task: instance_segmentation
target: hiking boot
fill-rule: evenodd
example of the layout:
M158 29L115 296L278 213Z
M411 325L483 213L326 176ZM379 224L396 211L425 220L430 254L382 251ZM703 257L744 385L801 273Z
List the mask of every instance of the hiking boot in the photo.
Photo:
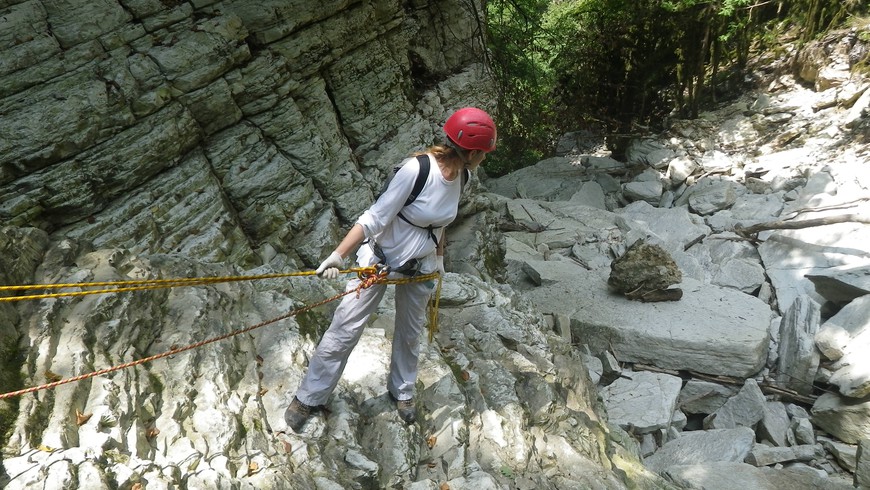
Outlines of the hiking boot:
M416 407L413 398L405 400L397 400L390 392L390 396L396 403L397 411L399 416L406 424L410 425L416 423Z
M284 418L287 425L295 432L299 433L310 416L313 407L301 403L295 396L291 403L285 411Z

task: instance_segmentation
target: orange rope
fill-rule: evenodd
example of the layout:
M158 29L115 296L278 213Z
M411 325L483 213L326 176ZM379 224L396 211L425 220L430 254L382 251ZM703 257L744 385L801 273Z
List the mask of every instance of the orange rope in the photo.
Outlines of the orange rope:
M52 389L59 386L99 376L167 357L239 335L311 310L352 293L358 294L363 290L377 283L390 284L399 284L429 280L436 278L440 279L440 275L435 273L404 279L387 279L387 271L371 267L367 268L351 269L343 272L356 272L361 282L357 287L318 302L298 308L278 317L219 336L144 358L81 375L11 392L0 394L0 400L14 397L38 391ZM231 280L243 280L244 279L210 278L198 279L194 278L178 280L155 280L153 285L70 293L62 293L66 295L76 295L182 286L209 284ZM93 283L90 285L120 285L133 283L137 281L123 281L115 283ZM8 289L16 288L21 289L30 288L30 286L15 287L7 285ZM306 275L314 273L293 274L296 275ZM23 296L16 299L28 299ZM262 278L265 276L257 276L254 278ZM80 287L85 284L75 284ZM434 316L429 319L434 322ZM251 279L252 275L244 278Z
M158 354L111 367L69 378L12 392L0 394L0 400L14 397L43 390L51 389L66 384L76 382L117 371L167 357L248 332L304 312L338 299L354 292L358 294L361 290L379 282L387 282L385 274L373 273L364 276L363 272L357 272L361 279L360 285L353 289L343 292L319 302L298 308L278 317L241 329L230 332L226 334L182 347L177 348Z

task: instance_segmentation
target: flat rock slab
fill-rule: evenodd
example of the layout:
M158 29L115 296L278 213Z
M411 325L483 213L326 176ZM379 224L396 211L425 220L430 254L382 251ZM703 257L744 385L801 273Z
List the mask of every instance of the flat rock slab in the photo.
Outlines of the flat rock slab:
M735 489L776 490L786 489L795 490L847 490L853 487L846 482L831 480L809 470L791 469L757 468L744 463L730 462L720 462L716 463L670 467L667 472L667 478L681 488L702 488L706 490L731 490Z
M690 370L708 374L741 377L749 377L759 371L766 360L769 341L768 327L773 314L769 306L757 298L735 290L702 283L687 278L679 286L684 292L682 300L672 302L644 303L630 300L609 291L606 283L609 269L589 271L569 261L540 261L530 260L525 263L540 277L541 285L524 293L542 312L569 316L572 334L576 342L587 344L595 351L611 350L621 362L644 363L667 369Z
M733 429L716 429L705 431L691 431L678 438L668 442L658 451L644 460L645 466L653 472L662 473L675 466L700 464L702 465L717 462L742 462L750 452L754 443L755 435L751 428L745 427L740 427Z
M636 434L645 434L661 429L666 429L670 426L682 384L681 378L663 373L641 372L633 372L618 379L601 390L601 395L608 413L608 420L627 430L631 430Z

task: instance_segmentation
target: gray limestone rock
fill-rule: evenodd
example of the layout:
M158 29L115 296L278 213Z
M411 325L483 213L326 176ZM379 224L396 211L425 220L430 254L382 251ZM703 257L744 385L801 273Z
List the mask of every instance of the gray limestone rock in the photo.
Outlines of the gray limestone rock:
M625 218L629 227L634 230L656 237L679 264L679 253L684 252L684 247L700 236L705 236L710 233L710 229L699 216L693 214L685 207L679 207L668 209L660 209L642 201L637 201L613 212Z
M740 427L748 427L754 429L756 424L763 419L766 406L766 400L755 379L749 378L737 394L729 399L717 410L704 419L704 429L720 429Z
M766 467L762 468L757 468L749 464L737 462L715 462L717 463L677 466L671 467L665 475L677 485L683 488L702 488L706 490L732 490L736 488L759 490L780 490L786 488L796 490L847 490L852 487L844 482L837 482L813 472L787 468L779 469Z
M791 429L794 433L795 441L799 444L815 444L816 440L814 428L809 418L794 418L791 422Z
M619 376L618 360L751 378L766 363L771 298L787 309L801 295L842 306L855 287L840 271L867 265L868 227L856 223L763 233L760 262L753 246L724 233L735 226L771 219L865 212L864 155L838 133L866 122L867 91L860 82L835 95L788 87L786 74L777 80L777 94L753 95L755 116L743 116L750 99L674 124L681 138L640 140L629 147L628 164L598 153L581 156L578 136L561 150L566 156L485 183L497 194L466 196L449 245L451 272L444 280L440 329L433 344L422 344L418 400L425 430L401 425L383 391L394 312L387 301L365 331L326 413L319 413L300 436L285 430L281 417L330 309L139 367L20 399L3 457L5 488L234 487L324 489L355 487L454 488L668 488L670 484L637 466L637 443L604 420L586 366L593 363L571 344L586 343L605 360L603 386ZM294 3L123 1L4 3L0 53L0 219L0 235L0 279L11 283L231 274L299 270L317 263L369 203L387 167L441 138L440 124L456 104L491 107L478 64L478 21L452 3L434 2L408 9L390 2L327 2L308 9ZM136 358L278 315L336 292L334 283L281 278L263 282L43 301L0 308L3 353L26 344L20 369L26 385ZM681 304L637 304L607 293L605 274L613 258L638 238L651 239L669 253L689 284ZM749 488L837 488L816 469L765 470L708 463L703 468L671 466L670 479L708 488L725 482ZM837 437L864 437L862 399L834 398L848 409L816 404L813 419ZM866 382L854 372L860 361L834 340L844 360L823 377L851 396L863 396ZM673 410L668 425L647 433L644 452L685 439L683 410ZM819 88L843 82L846 71L817 58L812 73ZM719 266L726 258L764 266L776 294L763 281L756 299L757 266ZM793 442L815 443L808 418L792 421ZM780 414L761 419L759 437L781 439ZM689 403L701 414L721 409L712 395ZM634 185L653 187L635 195L643 198L612 214ZM541 308L559 318L561 337L540 321ZM621 178L636 166L653 167L623 189ZM824 101L845 98L840 110L809 114ZM522 228L507 232L495 226L499 213ZM725 180L693 179L697 164ZM863 453L857 456L856 482L867 482ZM673 190L663 191L659 171L667 165ZM419 74L436 84L421 90ZM476 279L510 279L510 286Z
M826 299L838 304L845 304L861 296L870 295L870 267L851 267L834 269L808 274L804 276L812 282L817 293Z
M845 338L841 348L842 355L830 366L833 373L828 381L839 389L840 394L853 398L863 398L870 395L870 358L867 354L870 350L870 296L864 296L851 302L825 324L817 336L817 343L820 347L824 344L823 340L829 338L826 334L819 339L821 333L838 333L838 339Z
M812 418L813 424L842 441L851 444L856 444L870 435L870 398L858 399L845 398L833 393L824 393L814 403L812 409Z
M859 449L859 445L847 444L832 439L824 438L820 438L820 442L827 452L834 456L837 462L846 470L855 475L857 464L857 454Z
M677 439L667 443L658 451L644 460L644 464L651 470L660 473L667 471L670 467L686 465L705 465L716 462L742 462L749 453L753 445L754 433L749 427L741 427L732 429L719 429L689 432Z
M858 441L858 448L856 452L856 466L854 480L855 486L859 488L870 488L870 439L865 438Z
M852 301L822 324L815 337L816 344L820 351L827 359L835 361L840 360L847 351L863 351L866 346L851 347L854 341L870 328L870 297L861 297ZM845 361L846 366L852 362Z
M717 172L720 173L730 174L733 170L735 166L733 159L727 154L718 150L713 150L705 153L698 163L703 168L704 172L713 173Z
M796 461L809 461L824 458L824 451L822 445L803 445L787 447L772 447L761 444L756 444L747 456L745 461L750 464L757 467L775 465L775 464Z
M745 226L761 222L775 221L781 214L784 206L783 199L781 194L756 194L748 193L741 196L739 200L730 208L731 213L734 220Z
M788 445L788 437L791 420L790 420L785 406L782 402L774 401L767 401L764 406L763 412L763 416L756 429L759 439L768 441L776 446L784 446Z
M656 180L641 181L629 182L622 185L622 190L623 194L630 202L637 201L644 201L654 205L658 203L662 197L663 187L660 181Z
M606 207L605 194L600 184L596 182L584 182L576 193L571 196L570 201L579 204L601 209L607 209Z
M651 433L659 429L665 429L671 425L677 398L682 383L680 378L665 374L640 371L627 373L602 389L601 394L611 422L636 435Z
M587 169L570 158L560 157L554 157L540 162L533 166L522 169L500 178L487 180L484 184L489 191L511 198L550 200L569 200L578 190L587 173Z
M691 194L688 201L690 208L696 213L703 216L710 215L714 213L731 207L737 201L736 189L732 183L723 181L716 181L710 183L695 190Z
M784 314L780 327L778 367L777 379L782 385L808 395L812 390L812 383L815 378L819 363L819 353L815 346L814 337L819 328L820 316L819 305L806 296L799 296Z
M739 259L730 258L724 261L719 264L719 268L715 275L711 278L711 282L717 285L734 288L748 294L751 294L758 290L765 281L764 267L755 260Z
M654 167L657 166L666 165L668 160L674 157L674 152L662 143L652 139L636 139L631 142L625 152L626 161L630 164L635 165L640 164Z
M705 381L693 380L689 380L682 389L678 401L678 406L682 411L692 414L702 414L707 415L713 413L726 403L728 399L737 393L737 388Z
M838 270L867 266L866 249L870 243L870 231L867 226L859 223L843 223L841 224L772 233L758 248L770 280L775 289L780 311L789 308L797 296L806 295L822 305L826 300L818 292L807 276L824 274L831 269Z
M678 157L670 161L667 173L668 177L673 185L679 185L681 184L700 167L695 160L686 156Z
M620 361L645 363L668 369L688 369L704 373L734 376L747 376L757 372L765 362L769 338L767 330L771 315L770 308L758 299L730 289L701 284L689 279L684 280L682 287L684 294L681 301L650 303L634 302L608 291L606 270L590 271L569 262L529 261L528 264L540 274L542 285L525 293L544 313L564 314L570 316L574 339L582 339L595 351L611 350ZM702 317L698 315L698 310L708 312Z

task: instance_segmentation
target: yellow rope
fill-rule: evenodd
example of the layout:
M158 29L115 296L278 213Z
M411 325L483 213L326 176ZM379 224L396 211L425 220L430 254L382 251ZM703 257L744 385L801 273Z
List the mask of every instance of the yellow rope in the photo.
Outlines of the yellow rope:
M435 335L438 331L438 327L437 318L440 300L442 281L442 276L438 274L436 293L434 297L429 304L428 342L431 343Z
M308 271L304 272L282 273L242 276L219 276L191 278L150 279L103 282L71 283L18 285L0 286L0 291L11 290L48 289L53 289L79 287L133 286L144 284L153 284L200 282L206 281L213 282L218 282L235 281L296 276L313 275L315 271ZM353 270L355 273L358 269Z
M80 296L94 294L98 294L188 286L194 286L230 282L314 275L315 271L307 271L303 272L262 274L258 275L236 276L221 276L194 278L151 279L122 281L77 283L43 284L0 286L0 291L22 291L38 289L56 289L102 287L103 289L54 293L50 293L0 297L0 302L7 302L58 297L69 296ZM347 273L372 273L375 268L351 268L340 272Z
M354 289L343 292L319 302L298 308L278 317L216 337L140 359L103 369L56 381L11 392L0 394L0 400L48 389L121 370L190 350L212 343L229 338L302 313L354 292L358 294L363 289L377 283L390 284L403 284L438 279L438 285L434 305L434 310L430 310L429 339L430 343L437 328L436 324L438 299L441 287L441 274L433 273L414 277L395 279L387 279L386 274L373 267L345 269L341 273L356 273L361 279L360 285ZM164 279L149 280L59 284L47 284L12 286L0 286L0 290L54 289L60 288L85 287L125 286L111 289L0 298L0 301L12 301L63 296L73 296L104 293L198 285L247 280L309 275L316 274L311 272L272 274L252 276L235 276L196 278Z

